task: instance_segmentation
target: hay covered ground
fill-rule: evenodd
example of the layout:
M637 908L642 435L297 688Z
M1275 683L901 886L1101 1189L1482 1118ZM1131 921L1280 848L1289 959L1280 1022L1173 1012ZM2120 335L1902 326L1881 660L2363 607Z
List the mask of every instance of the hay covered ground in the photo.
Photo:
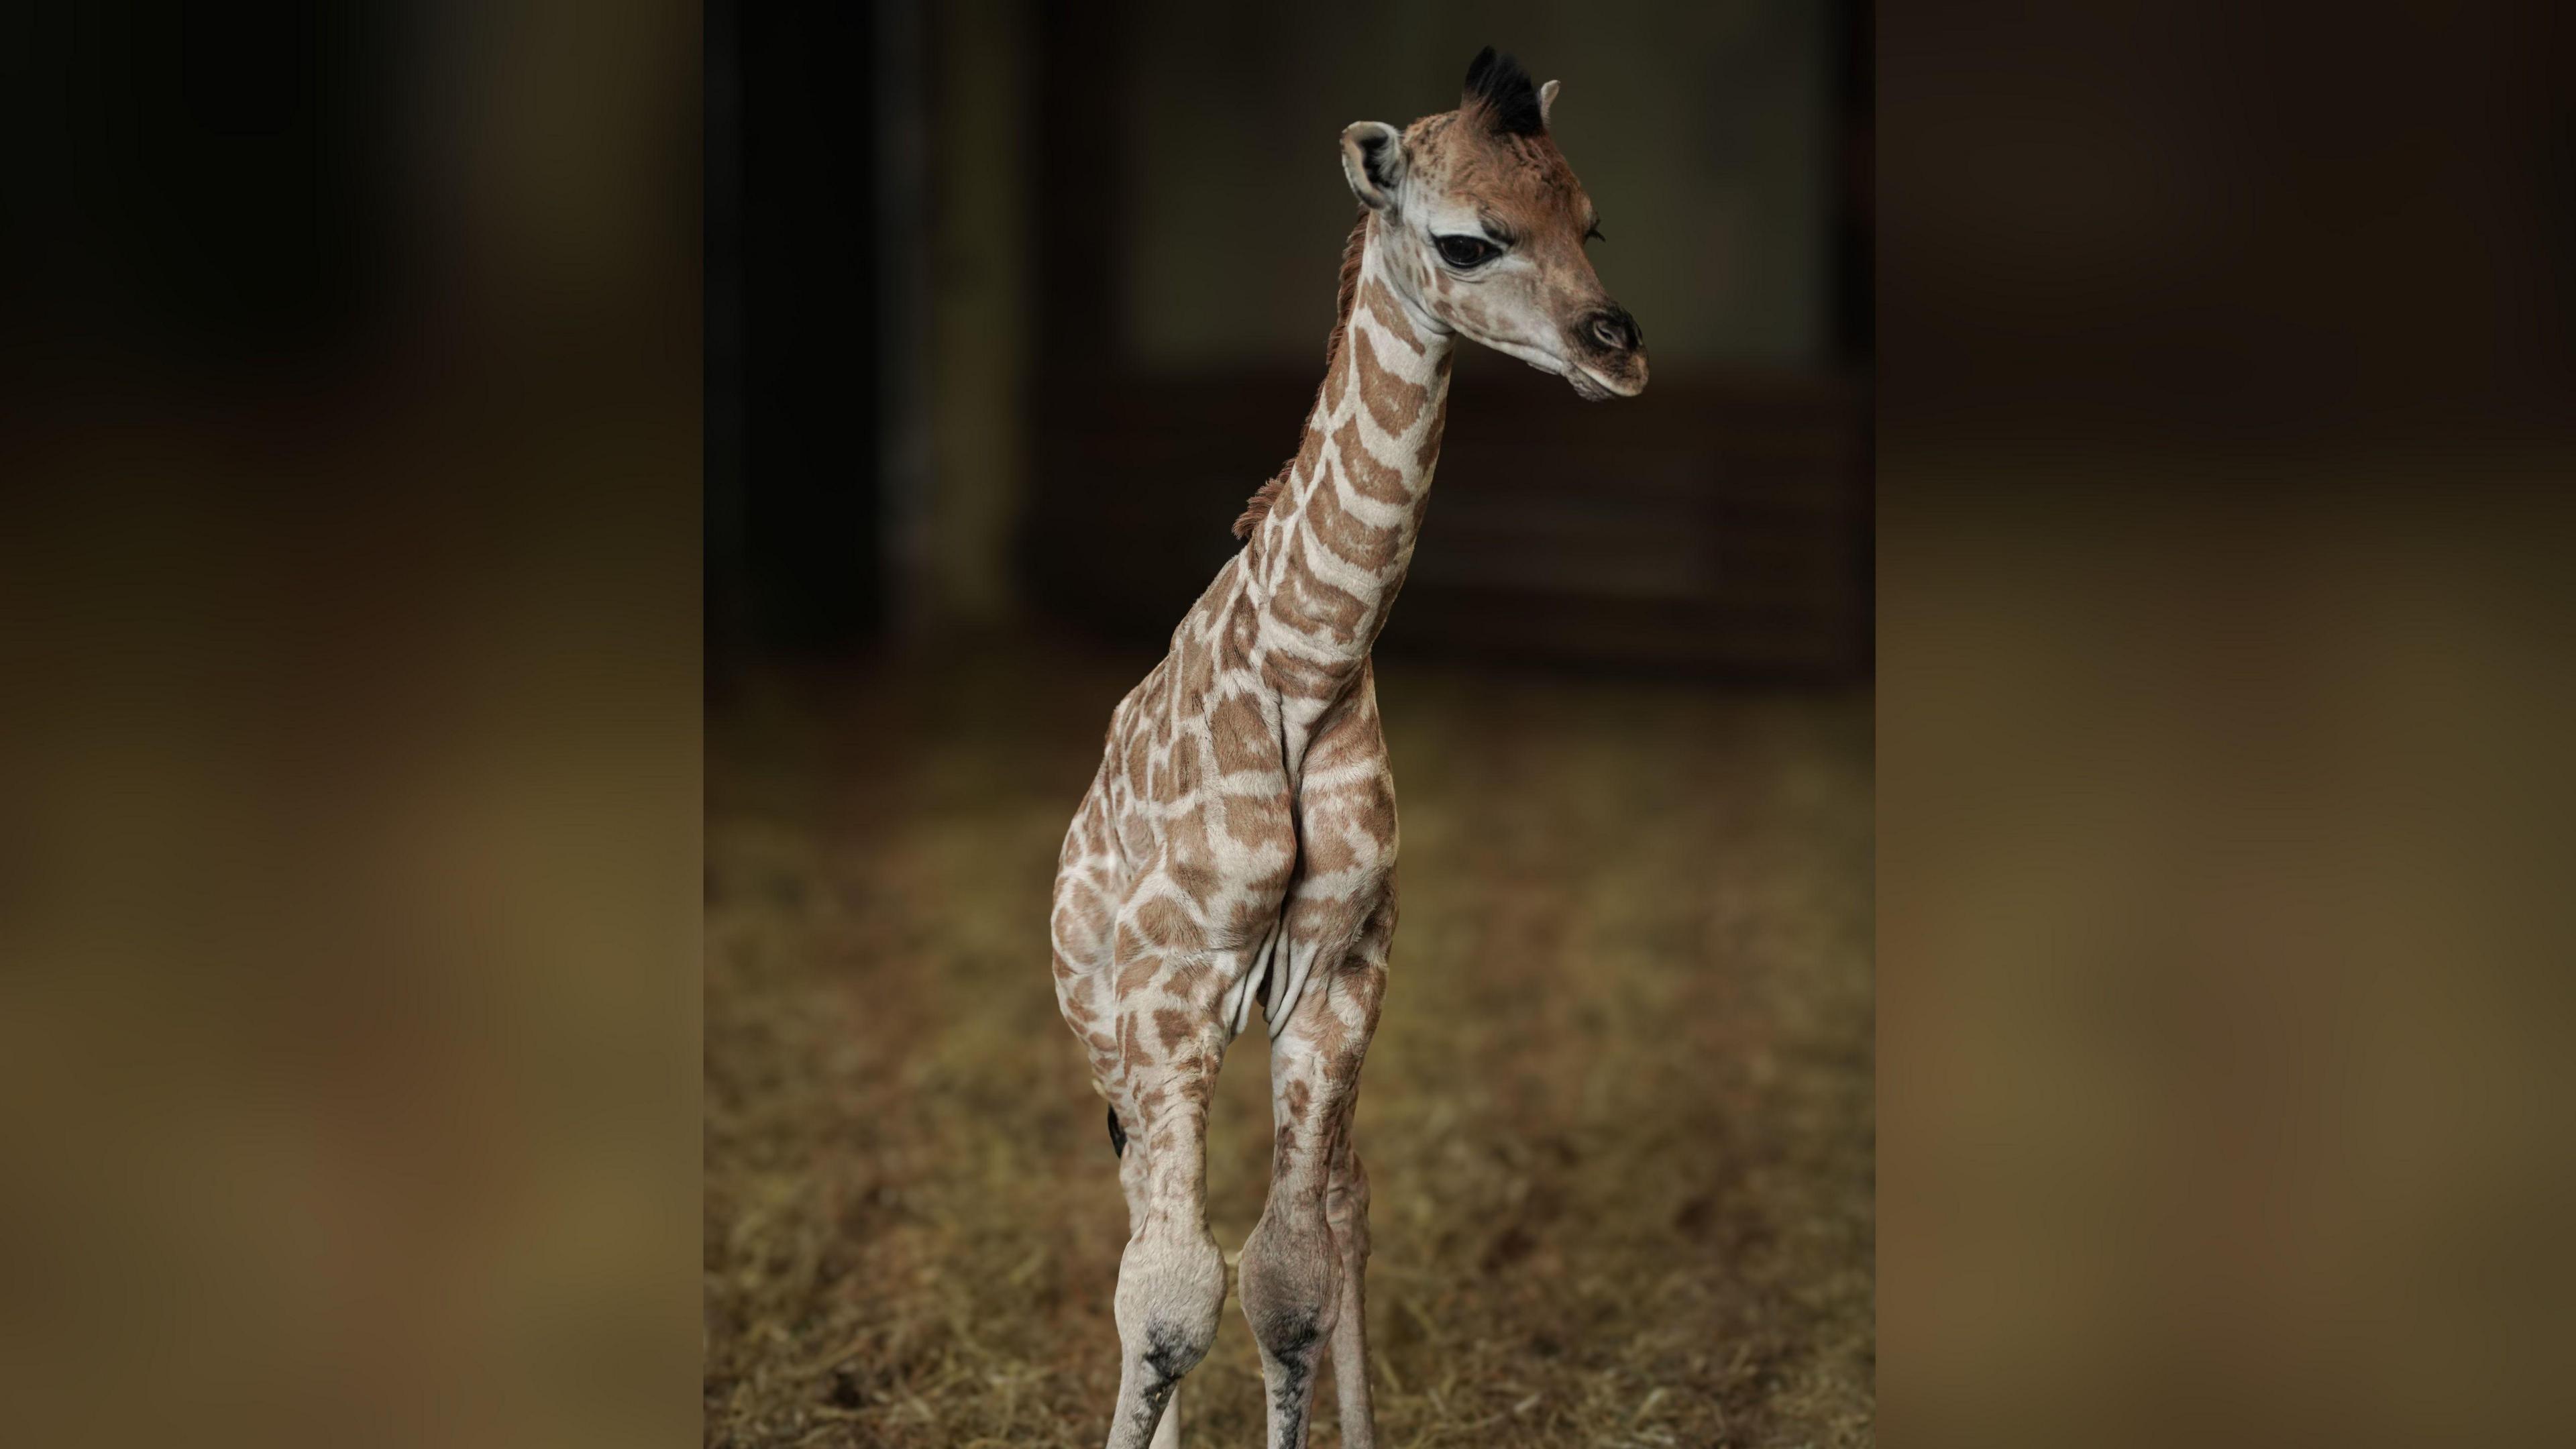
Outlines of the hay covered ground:
M1397 773L1404 843L1402 924L1356 1127L1376 1197L1369 1315L1384 1444L1856 1446L1873 1440L1872 718L1866 693L1749 692L1386 664L1379 687ZM759 675L710 710L708 742L705 1178L706 1442L724 1446L1098 1445L1117 1378L1111 1292L1127 1225L1098 1101L1051 998L1045 940L1048 889L1061 832L1094 767L1109 707L1151 661L1022 648L870 671ZM1211 1227L1231 1253L1260 1212L1269 1142L1264 1050L1257 1031L1236 1044L1214 1102L1208 1170ZM1186 1444L1261 1444L1258 1360L1232 1296L1225 1330L1181 1392ZM1328 1406L1313 1441L1339 1442Z

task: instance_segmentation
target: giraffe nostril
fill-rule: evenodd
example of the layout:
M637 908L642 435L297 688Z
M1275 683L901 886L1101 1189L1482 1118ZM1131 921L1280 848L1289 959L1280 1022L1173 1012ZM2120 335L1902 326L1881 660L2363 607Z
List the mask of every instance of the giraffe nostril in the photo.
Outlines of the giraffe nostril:
M1594 314L1588 329L1592 338L1602 346L1613 350L1632 351L1641 344L1641 339L1633 322L1622 310L1614 308Z

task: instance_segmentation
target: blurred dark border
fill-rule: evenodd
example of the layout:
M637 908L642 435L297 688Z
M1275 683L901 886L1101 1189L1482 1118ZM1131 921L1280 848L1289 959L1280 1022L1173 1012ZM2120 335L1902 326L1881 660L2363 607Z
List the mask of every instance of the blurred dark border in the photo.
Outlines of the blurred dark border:
M1881 211L1879 845L1882 1423L1892 1442L1933 1445L2563 1443L2576 1428L2563 1358L2570 1174L2547 1103L2568 1101L2570 923L2559 878L2576 780L2559 745L2576 727L2565 642L2576 635L2576 390L2569 10L2555 5L1939 5L1892 9L1879 30Z
M280 3L13 6L0 26L0 864L0 1376L13 1444L686 1444L694 1422L700 767L700 53L691 5Z

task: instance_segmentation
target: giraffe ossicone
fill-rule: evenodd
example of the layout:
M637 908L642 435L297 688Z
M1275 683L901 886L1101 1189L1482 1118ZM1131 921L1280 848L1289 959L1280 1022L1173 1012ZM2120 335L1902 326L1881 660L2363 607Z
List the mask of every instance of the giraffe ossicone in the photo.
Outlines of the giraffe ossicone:
M1317 1373L1329 1351L1346 1447L1374 1445L1364 1324L1368 1184L1350 1135L1362 1062L1376 1026L1397 915L1395 800L1370 656L1413 556L1441 443L1453 345L1462 335L1562 378L1585 400L1637 395L1648 381L1641 331L1602 288L1585 251L1599 217L1547 130L1557 92L1488 47L1471 63L1459 106L1402 128L1362 121L1342 132L1342 167L1361 209L1345 246L1325 376L1292 459L1252 497L1235 529L1243 544L1175 629L1168 654L1114 710L1099 771L1064 840L1051 917L1056 995L1109 1109L1132 1226L1114 1297L1123 1363L1110 1449L1177 1444L1177 1384L1212 1344L1226 1295L1225 1259L1204 1223L1205 1123L1214 1073L1258 1004L1271 1038L1274 1157L1268 1204L1238 1259L1244 1309L1262 1355L1271 1449L1303 1446Z

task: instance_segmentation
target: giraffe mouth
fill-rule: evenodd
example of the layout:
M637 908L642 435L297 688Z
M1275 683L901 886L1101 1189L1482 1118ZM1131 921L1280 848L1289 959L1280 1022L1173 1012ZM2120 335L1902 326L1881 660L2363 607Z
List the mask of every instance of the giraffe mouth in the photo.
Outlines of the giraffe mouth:
M1564 379L1580 399L1590 402L1604 401L1614 397L1633 397L1644 390L1642 355L1638 359L1638 377L1633 381L1622 381L1603 374L1581 362L1547 349L1513 341L1479 338L1488 346L1536 370Z
M1632 398L1641 394L1646 388L1646 371L1642 354L1635 354L1629 360L1632 365L1627 376L1615 376L1602 373L1580 362L1570 363L1562 374L1579 397L1587 401L1601 401L1613 398Z
M1579 398L1588 402L1602 402L1616 395L1612 389L1579 365L1568 366L1562 375Z

